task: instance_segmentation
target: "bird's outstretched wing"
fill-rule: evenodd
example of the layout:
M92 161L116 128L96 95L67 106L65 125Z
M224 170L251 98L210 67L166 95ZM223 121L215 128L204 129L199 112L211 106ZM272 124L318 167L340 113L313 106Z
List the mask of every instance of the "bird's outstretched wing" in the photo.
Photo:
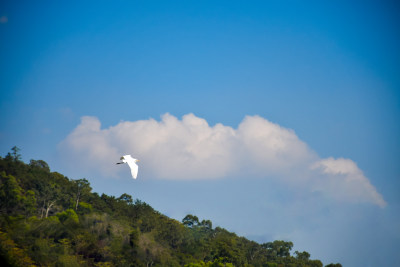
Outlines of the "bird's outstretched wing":
M135 179L137 178L138 170L138 166L135 161L135 159L134 159L129 155L123 157L125 158L127 164L128 164L131 170L132 177Z
M138 165L136 163L132 162L133 163L128 163L129 166L131 170L132 177L135 179L137 178L138 170Z

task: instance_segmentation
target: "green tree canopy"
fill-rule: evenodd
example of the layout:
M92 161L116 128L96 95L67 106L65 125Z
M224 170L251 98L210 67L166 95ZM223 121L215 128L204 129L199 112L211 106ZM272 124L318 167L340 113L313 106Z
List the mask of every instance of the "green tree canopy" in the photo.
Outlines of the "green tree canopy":
M213 229L211 220L201 220L193 214L188 214L182 219L182 223L159 213L148 204L125 193L118 197L94 193L87 179L72 180L57 172L51 172L47 163L41 160L31 160L29 164L22 163L18 148L14 147L5 158L0 157L0 260L5 260L4 266L158 266L244 266L248 267L281 266L322 267L321 261L310 259L310 254L306 251L290 254L293 242L278 240L262 244L247 239L220 227ZM339 267L341 264L332 264L328 267Z

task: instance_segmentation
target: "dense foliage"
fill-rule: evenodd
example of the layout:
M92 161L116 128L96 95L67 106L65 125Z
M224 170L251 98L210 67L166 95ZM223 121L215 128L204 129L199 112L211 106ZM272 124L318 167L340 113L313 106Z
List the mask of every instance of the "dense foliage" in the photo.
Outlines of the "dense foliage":
M190 267L215 266L323 266L320 260L311 260L308 252L296 252L291 256L292 242L276 241L260 244L239 236L219 227L213 228L210 220L199 220L195 215L188 215L180 222L169 218L156 211L149 205L126 194L116 197L92 192L89 182L85 179L71 180L59 173L50 171L48 164L41 160L31 160L29 164L22 163L18 148L14 147L4 158L0 156L0 266L186 266ZM331 266L341 266L339 263Z

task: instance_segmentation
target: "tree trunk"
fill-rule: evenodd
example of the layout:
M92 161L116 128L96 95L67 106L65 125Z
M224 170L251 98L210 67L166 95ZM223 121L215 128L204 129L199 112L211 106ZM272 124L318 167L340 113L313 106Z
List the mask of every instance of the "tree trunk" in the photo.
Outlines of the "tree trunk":
M77 211L78 206L79 202L79 194L78 194L76 202L75 210Z
M78 204L79 206L80 193L81 193L79 189L78 188L77 197L75 209L77 212Z
M44 212L45 208L45 201L43 201L43 205L41 211L41 217L40 217L42 220Z
M46 217L44 218L48 218L48 213L52 206L54 205L55 201L54 201L50 203L49 204L46 210Z

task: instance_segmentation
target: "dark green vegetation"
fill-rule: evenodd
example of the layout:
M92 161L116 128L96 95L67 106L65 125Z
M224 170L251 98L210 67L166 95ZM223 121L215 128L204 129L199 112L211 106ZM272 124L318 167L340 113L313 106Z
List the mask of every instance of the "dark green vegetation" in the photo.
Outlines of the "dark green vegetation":
M199 220L195 215L188 215L180 222L169 218L156 211L149 205L126 194L116 197L92 193L90 185L86 179L71 180L59 173L50 171L48 164L41 160L31 160L29 164L25 164L18 153L18 148L14 147L4 158L0 156L0 266L160 266L323 266L320 260L311 260L308 252L295 252L291 255L292 242L276 241L260 244L239 236L219 227L213 228L210 220Z

